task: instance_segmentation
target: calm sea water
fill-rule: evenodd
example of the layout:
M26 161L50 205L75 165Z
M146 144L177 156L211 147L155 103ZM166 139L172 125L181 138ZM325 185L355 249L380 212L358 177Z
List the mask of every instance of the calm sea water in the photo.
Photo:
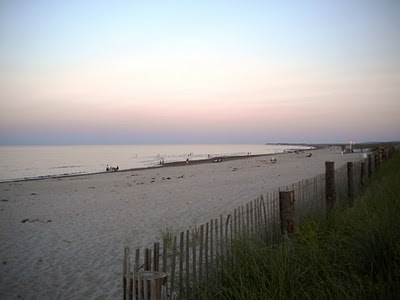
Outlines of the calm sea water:
M300 146L266 145L108 145L104 146L95 145L91 146L0 146L0 181L35 178L46 176L56 176L91 173L105 171L106 166L119 166L120 170L126 169L157 166L162 158L166 162L185 161L189 154L190 160L206 159L208 155L217 156L245 156L250 151L252 155L278 153L291 149L304 149L308 147Z

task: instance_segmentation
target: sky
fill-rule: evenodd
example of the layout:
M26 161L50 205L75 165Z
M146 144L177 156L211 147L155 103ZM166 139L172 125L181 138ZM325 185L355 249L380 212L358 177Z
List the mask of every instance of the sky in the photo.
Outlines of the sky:
M400 140L400 0L272 1L114 1L0 0L0 145L127 144L250 143L260 144L274 142L319 143L383 141Z

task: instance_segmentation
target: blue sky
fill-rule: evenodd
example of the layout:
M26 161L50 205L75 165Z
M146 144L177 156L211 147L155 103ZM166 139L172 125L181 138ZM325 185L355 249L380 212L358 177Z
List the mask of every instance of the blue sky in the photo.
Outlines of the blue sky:
M1 1L0 8L0 97L1 101L0 144L207 143L261 143L274 141L297 142L334 142L400 139L400 59L400 1L190 1L20 1Z

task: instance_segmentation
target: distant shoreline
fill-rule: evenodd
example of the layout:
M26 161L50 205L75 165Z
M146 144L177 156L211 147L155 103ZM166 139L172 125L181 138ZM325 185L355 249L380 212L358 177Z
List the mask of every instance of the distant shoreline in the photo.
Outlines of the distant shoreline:
M0 184L7 183L34 181L50 179L58 179L76 177L88 176L104 174L113 173L117 173L148 170L164 168L184 166L186 165L186 161L177 161L173 162L168 162L161 165L146 167L123 169L121 169L115 172L109 172L105 171L74 174L47 175L29 178L14 179L2 181L0 181ZM193 165L206 164L215 163L212 161L216 158L222 158L223 162L228 161L239 160L254 157L267 157L275 155L289 154L288 150L289 151L295 151L299 149L288 149L282 152L265 154L247 155L225 156L217 156L210 158L194 160L190 160L188 166ZM300 149L302 151L311 151L318 150L324 147L319 147L308 145L306 146L313 147L313 149Z

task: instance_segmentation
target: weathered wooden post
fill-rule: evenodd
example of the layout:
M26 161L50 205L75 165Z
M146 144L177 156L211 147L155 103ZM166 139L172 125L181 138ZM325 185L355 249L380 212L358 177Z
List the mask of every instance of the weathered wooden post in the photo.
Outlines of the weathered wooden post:
M151 250L147 248L145 248L144 266L144 270L151 270Z
M368 177L369 179L372 175L372 155L370 154L368 154Z
M375 163L374 166L374 171L376 171L379 167L379 153L375 153L374 156Z
M335 180L335 175L334 162L332 161L326 161L325 164L325 185L326 198L327 212L331 211L332 210L334 206L336 201Z
M126 300L130 299L130 262L129 251L129 247L125 247L124 252L123 274L123 278L124 300Z
M352 204L354 197L354 167L353 162L348 162L347 165L347 169L348 187L348 197L350 204Z
M365 183L365 160L362 162L361 163L360 179L361 186L363 186Z
M295 219L294 210L294 191L280 191L279 194L280 221L282 235L283 234L287 234L290 237L294 236L295 232L295 222L294 217Z

